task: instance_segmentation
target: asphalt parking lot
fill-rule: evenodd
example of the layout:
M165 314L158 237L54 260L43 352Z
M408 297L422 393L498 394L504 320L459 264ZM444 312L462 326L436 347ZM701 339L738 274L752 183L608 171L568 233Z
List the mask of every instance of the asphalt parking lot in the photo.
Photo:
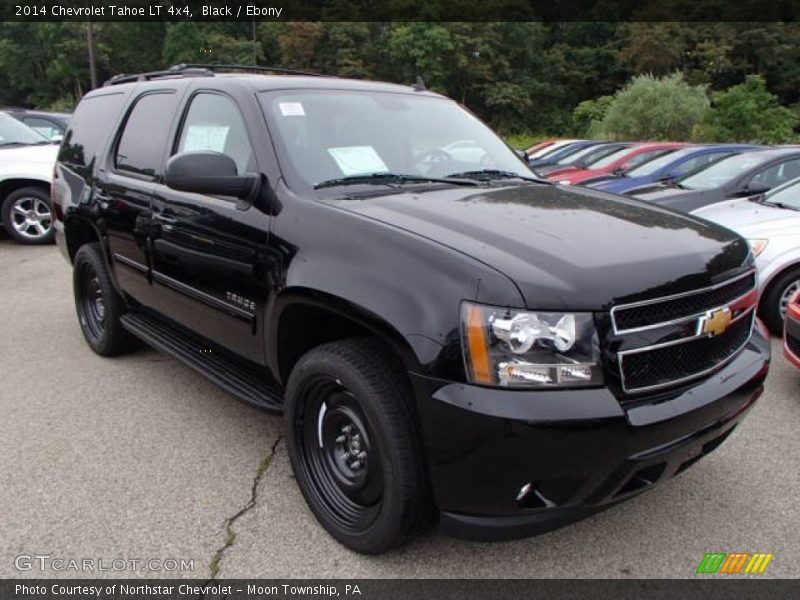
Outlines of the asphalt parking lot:
M33 554L76 559L193 559L194 571L119 572L89 573L93 576L167 576L208 577L213 566L219 577L691 577L706 551L775 553L764 577L800 577L800 502L800 372L789 367L775 339L773 366L765 394L743 425L717 451L668 484L582 522L539 537L515 542L487 544L459 541L432 532L400 550L378 557L359 556L338 545L317 525L294 482L282 438L282 419L246 406L172 358L146 348L124 358L104 359L94 355L84 343L74 314L70 271L55 247L23 247L0 239L0 313L2 317L0 403L2 430L0 468L0 577L79 577L75 571L17 571L14 557Z

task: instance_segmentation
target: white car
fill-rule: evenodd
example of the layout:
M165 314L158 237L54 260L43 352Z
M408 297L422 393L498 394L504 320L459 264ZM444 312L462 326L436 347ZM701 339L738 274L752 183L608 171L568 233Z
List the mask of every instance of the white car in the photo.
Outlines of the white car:
M795 179L764 194L745 198L724 201L695 210L693 214L730 228L749 240L756 258L761 296L759 304L759 314L772 332L779 336L782 331L784 319L790 299L800 290L800 179Z
M452 158L461 162L478 164L483 159L486 154L485 150L473 140L460 140L451 143L441 148Z
M43 244L52 242L54 235L50 196L50 184L58 151L58 145L7 114L0 114L0 219L7 233L18 242L26 244Z

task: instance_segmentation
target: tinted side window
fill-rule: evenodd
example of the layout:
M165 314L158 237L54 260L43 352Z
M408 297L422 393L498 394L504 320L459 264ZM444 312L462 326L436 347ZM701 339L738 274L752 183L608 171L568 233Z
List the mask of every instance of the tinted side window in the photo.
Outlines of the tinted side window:
M122 108L125 96L120 92L90 96L81 101L70 121L69 127L59 153L59 160L79 170L84 167L90 170L103 143L116 124L117 119Z
M762 183L771 187L775 187L798 177L800 177L800 159L794 159L788 160L772 166L756 174L750 181Z
M114 164L117 169L154 177L160 173L168 132L174 117L177 101L174 93L148 93L138 99L130 112L119 140L114 158Z
M218 94L200 93L193 98L184 122L177 147L177 152L200 150L210 150L226 154L234 160L239 174L256 170L253 151L247 133L245 124L237 106L230 98Z

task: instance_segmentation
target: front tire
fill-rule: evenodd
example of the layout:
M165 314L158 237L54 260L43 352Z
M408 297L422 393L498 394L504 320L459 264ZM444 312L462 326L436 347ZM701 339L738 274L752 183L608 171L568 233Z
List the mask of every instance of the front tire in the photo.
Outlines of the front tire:
M309 507L323 526L335 539L352 550L367 554L378 554L399 545L422 530L429 520L430 503L422 453L411 412L411 390L401 364L374 339L349 339L319 346L302 357L291 373L285 396L285 420L289 455L296 478Z
M48 192L38 187L26 187L13 191L3 202L1 219L6 232L19 243L33 245L49 244L53 242L54 234L51 201Z
M137 339L121 326L120 317L127 311L124 302L114 287L103 259L101 248L98 243L90 243L82 246L77 252L74 260L73 281L74 298L80 326L87 343L94 352L103 356L112 356L124 353L135 347Z
M792 297L800 288L800 267L795 267L778 276L769 286L762 299L760 309L762 318L772 333L777 336L782 336L785 316L788 304Z

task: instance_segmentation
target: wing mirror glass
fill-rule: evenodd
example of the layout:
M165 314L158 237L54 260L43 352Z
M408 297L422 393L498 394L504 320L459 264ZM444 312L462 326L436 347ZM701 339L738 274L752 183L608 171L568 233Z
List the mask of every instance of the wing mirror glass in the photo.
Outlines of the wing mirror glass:
M252 173L238 174L236 165L232 158L224 154L211 151L191 151L178 154L170 158L166 166L165 182L168 187L176 190L201 194L227 196L236 198L244 202L237 202L237 208L246 208L253 203L259 191L262 176Z
M741 192L742 195L746 196L764 194L772 188L768 184L758 181L752 181L747 185L745 186Z

